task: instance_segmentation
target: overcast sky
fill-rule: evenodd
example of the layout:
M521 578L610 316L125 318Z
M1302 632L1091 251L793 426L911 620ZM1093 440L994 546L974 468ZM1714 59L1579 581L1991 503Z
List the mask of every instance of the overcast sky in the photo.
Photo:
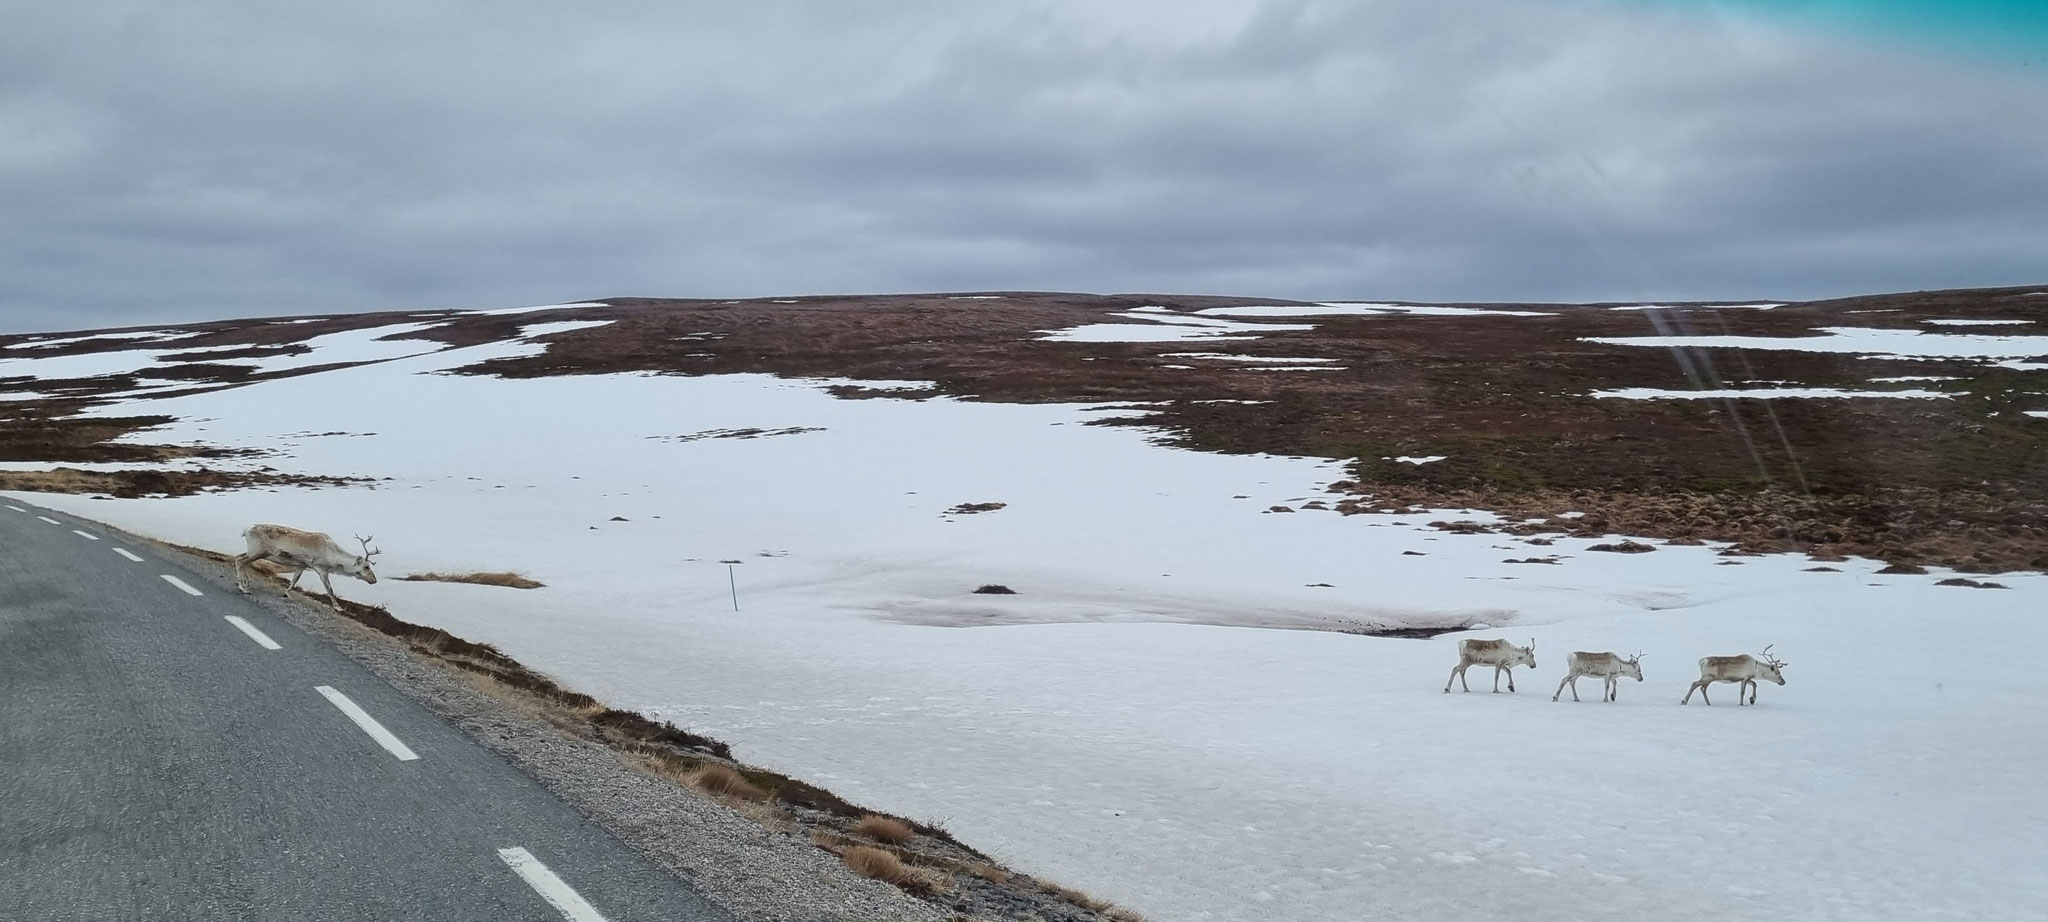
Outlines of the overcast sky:
M608 295L701 297L1020 289L1432 300L1791 298L1899 289L2048 282L2048 58L2038 21L1976 35L1756 12L1759 6L1584 0L1147 0L703 2L114 2L0 1L0 330L65 329L250 315L409 308L511 306Z

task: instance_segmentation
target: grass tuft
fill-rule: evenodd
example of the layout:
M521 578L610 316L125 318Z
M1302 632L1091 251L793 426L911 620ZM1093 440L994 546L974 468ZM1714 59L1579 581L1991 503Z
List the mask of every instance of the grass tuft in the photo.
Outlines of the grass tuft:
M871 814L864 816L851 827L851 832L886 844L899 846L910 842L914 836L914 831L905 823L895 818Z
M869 846L858 845L847 848L841 855L843 862L857 874L897 886L902 889L916 893L928 892L933 888L930 881L905 864L894 854L886 850Z
M691 775L691 781L698 789L714 795L739 800L758 801L767 799L768 793L749 781L735 769L719 763L711 763L703 766Z

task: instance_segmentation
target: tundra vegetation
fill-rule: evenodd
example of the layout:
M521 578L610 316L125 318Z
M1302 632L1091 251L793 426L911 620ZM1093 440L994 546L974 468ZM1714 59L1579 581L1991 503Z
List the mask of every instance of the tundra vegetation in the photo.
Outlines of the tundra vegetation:
M1327 358L1331 368L1312 374L1276 374L1247 362L1168 358L1177 344L1047 341L1041 331L1104 321L1141 306L1176 313L1278 301L1203 297L1006 293L1001 301L962 301L939 296L861 296L747 301L617 298L600 307L506 315L413 312L404 319L438 324L407 336L456 346L501 341L529 322L605 319L611 324L552 336L545 353L473 364L465 373L521 377L618 372L673 374L765 373L799 377L930 382L915 390L844 385L833 391L849 398L1121 403L1132 410L1093 423L1155 427L1167 443L1202 450L1347 458L1351 476L1332 485L1324 514L1360 515L1425 507L1496 510L1515 525L1472 525L1479 530L1729 541L1755 551L1794 551L1987 573L2048 567L2048 465L2039 451L2048 395L2038 363L1721 347L1664 349L1592 341L1672 330L1737 336L1808 337L1838 326L1951 334L1929 320L2048 318L2035 287L1892 294L1787 304L1768 311L1693 303L1651 312L1594 306L1485 305L1537 314L1318 316L1311 329L1274 330L1228 346L1234 356ZM90 417L82 412L136 382L129 376L66 382L0 378L0 391L33 392L37 399L0 400L0 459L57 463L135 459L134 452L205 452L204 446L148 446L133 438L163 421L144 416ZM1796 386L1869 392L1890 377L1935 377L1940 399L1603 399L1595 391ZM393 322L392 315L358 315L291 324L233 321L184 327L180 347L286 347L318 335ZM184 381L194 390L247 384L269 375L205 374ZM88 338L34 354L63 355L133 346ZM208 483L169 480L142 492L196 492ZM228 486L263 485L261 471L228 475ZM105 486L70 479L69 488L95 493ZM0 336L0 350L32 339Z

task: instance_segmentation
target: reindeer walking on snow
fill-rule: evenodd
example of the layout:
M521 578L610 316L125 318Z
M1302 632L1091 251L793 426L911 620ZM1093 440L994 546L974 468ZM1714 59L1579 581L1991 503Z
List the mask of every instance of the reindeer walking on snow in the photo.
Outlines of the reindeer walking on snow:
M307 570L313 570L318 574L333 609L338 612L339 606L331 584L330 573L337 572L356 577L370 584L378 582L370 560L381 551L370 546L371 538L356 536L363 553L355 554L341 547L327 534L270 524L256 524L244 531L243 536L247 542L247 551L235 558L237 591L249 593L244 575L251 563L267 559L296 570L287 588L287 593L294 589Z
M1443 689L1447 694L1453 681L1460 683L1466 692L1471 691L1465 681L1465 672L1472 664L1494 666L1494 692L1498 693L1501 674L1506 673L1510 693L1515 691L1512 668L1519 665L1534 669L1536 665L1533 651L1534 641L1528 646L1516 646L1505 640L1463 639L1459 645L1459 661Z
M1748 704L1755 704L1758 678L1785 685L1781 670L1787 664L1771 656L1769 645L1757 657L1746 654L1734 656L1711 656L1700 659L1700 678L1691 685L1681 703L1687 704L1694 691L1698 691L1706 704L1712 705L1707 696L1707 686L1717 682L1738 683L1738 706L1743 705L1743 691L1748 691Z
M1576 702L1580 700L1576 690L1576 680L1582 676L1603 679L1603 701L1617 701L1619 678L1631 677L1640 682L1644 680L1639 663L1642 653L1624 658L1612 652L1572 652L1568 659L1568 674L1561 682L1552 700L1557 702L1568 685Z

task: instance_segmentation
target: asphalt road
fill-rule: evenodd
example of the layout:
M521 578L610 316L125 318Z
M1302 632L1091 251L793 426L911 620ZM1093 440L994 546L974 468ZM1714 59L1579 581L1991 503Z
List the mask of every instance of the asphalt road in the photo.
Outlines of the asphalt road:
M0 498L0 921L27 922L162 920L435 920L439 922L730 920L681 880L643 858L520 772L332 648L203 578L82 521Z

